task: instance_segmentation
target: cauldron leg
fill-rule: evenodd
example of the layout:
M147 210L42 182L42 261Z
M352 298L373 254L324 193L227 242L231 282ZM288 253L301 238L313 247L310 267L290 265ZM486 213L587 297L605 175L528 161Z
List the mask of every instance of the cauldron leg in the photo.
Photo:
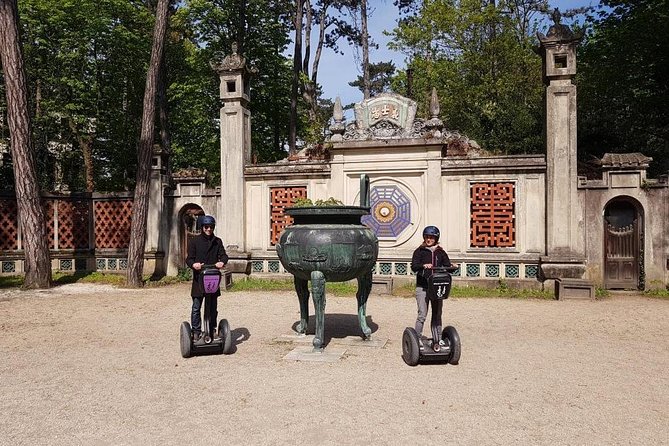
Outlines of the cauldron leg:
M358 304L358 313L359 323L365 339L371 339L371 330L368 326L366 320L366 305L372 286L372 270L357 278L358 282L358 290L356 295Z
M301 279L294 275L294 284L296 292L297 293L300 307L300 322L296 328L297 332L301 334L306 334L308 328L309 306L308 300L309 296L308 281Z
M314 349L322 350L323 346L324 332L324 313L326 300L325 297L325 278L322 272L318 271L312 271L311 276L312 296L315 309L315 336L313 342Z

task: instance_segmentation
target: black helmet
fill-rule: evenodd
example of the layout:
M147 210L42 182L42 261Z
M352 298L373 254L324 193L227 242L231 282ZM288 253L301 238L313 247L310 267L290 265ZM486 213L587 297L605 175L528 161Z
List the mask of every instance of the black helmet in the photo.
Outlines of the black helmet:
M423 237L430 236L434 236L438 242L440 236L440 232L438 228L435 226L426 226L423 231Z
M200 228L201 228L206 225L211 225L209 226L215 227L216 223L215 219L213 216L209 215L204 215L206 216L201 216L199 219L199 224Z

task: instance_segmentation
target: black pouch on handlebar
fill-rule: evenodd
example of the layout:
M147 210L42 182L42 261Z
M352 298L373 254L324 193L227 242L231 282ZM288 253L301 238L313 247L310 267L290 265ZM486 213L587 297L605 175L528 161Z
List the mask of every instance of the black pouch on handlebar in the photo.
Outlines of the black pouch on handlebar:
M452 282L452 278L449 272L444 270L434 269L431 276L428 279L427 297L430 299L447 299L450 293Z

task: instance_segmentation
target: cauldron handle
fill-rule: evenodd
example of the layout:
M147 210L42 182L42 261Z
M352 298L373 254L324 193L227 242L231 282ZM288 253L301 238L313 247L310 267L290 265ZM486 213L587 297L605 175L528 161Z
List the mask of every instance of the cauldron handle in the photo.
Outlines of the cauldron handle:
M360 206L370 208L370 193L369 195L370 183L369 176L366 174L361 174L360 179Z

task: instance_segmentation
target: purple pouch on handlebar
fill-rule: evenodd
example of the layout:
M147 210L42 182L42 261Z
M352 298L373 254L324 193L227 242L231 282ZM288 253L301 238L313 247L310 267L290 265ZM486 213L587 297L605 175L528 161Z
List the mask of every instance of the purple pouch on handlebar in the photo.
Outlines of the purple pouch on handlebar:
M220 281L221 275L218 270L205 270L202 276L203 289L205 294L213 294L217 292L219 288Z

